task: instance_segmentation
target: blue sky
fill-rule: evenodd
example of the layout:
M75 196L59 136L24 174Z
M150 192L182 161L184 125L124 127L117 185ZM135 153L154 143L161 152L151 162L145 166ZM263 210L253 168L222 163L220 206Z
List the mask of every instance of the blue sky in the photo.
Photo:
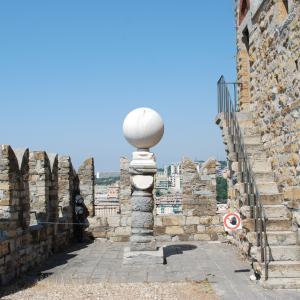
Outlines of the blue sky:
M68 0L34 1L10 0L0 2L0 99L1 105L0 130L0 144L10 144L15 148L28 147L32 150L42 150L70 155L76 168L86 157L93 156L98 171L118 170L120 155L130 156L132 149L122 136L122 122L127 113L134 108L146 106L158 110L165 121L165 134L160 144L152 149L156 154L159 165L181 160L183 156L192 158L203 159L213 156L219 159L226 158L220 131L214 123L216 112L216 82L223 73L228 80L235 80L235 30L232 0L207 1L203 0Z

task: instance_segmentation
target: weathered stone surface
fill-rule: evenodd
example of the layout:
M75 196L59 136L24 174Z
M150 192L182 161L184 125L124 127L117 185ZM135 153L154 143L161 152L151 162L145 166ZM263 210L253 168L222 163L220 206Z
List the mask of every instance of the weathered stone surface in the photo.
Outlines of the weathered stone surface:
M225 233L224 228L222 225L213 225L209 226L206 228L206 232L209 233Z
M216 171L216 163L214 159L210 159L204 163L202 168L198 174L198 172L195 163L188 159L184 159L181 164L183 183L183 196L182 205L184 214L190 216L216 215L216 181L215 177Z
M212 217L210 216L204 216L199 218L199 223L204 225L208 225L212 224Z
M150 212L139 212L133 211L132 214L131 224L132 228L153 228L154 222L153 214Z
M161 217L163 226L178 225L182 226L185 225L185 216L179 215L174 215L172 216L163 216Z
M187 217L186 218L186 225L195 225L199 224L199 217L195 216L189 216Z
M153 232L154 230L154 235L157 236L161 235L165 235L166 231L166 227L164 226L155 226Z
M209 241L211 240L211 236L209 234L205 233L199 233L194 235L194 240L197 241Z
M120 226L120 215L113 215L111 216L107 216L106 218L108 225L112 227L116 227Z
M147 236L150 238L144 241L146 242L143 242L141 236L137 236L133 235L130 238L130 250L133 251L157 251L156 241L154 240L153 236ZM134 238L135 237L140 238L140 241L137 241L133 240Z
M89 158L83 162L78 171L79 184L80 194L83 197L85 205L88 211L90 216L94 216L95 215L94 208L94 173L95 175L94 166L94 162L93 158Z
M148 212L153 210L154 204L152 196L152 194L146 195L145 194L145 193L134 192L133 196L132 194L131 203L132 211L135 211Z
M206 228L206 226L204 225L197 225L197 231L198 233L202 233L205 232Z
M183 227L181 226L167 226L165 232L167 233L165 234L176 235L183 234L184 232Z
M289 201L290 200L300 200L300 187L298 186L289 186L291 187L286 187L283 194L284 194L284 196L285 200Z
M162 216L156 215L154 218L154 224L155 228L157 226L163 226L162 218L163 220Z
M197 225L186 225L182 227L184 228L183 229L186 235L188 235L188 236L193 234L197 232ZM192 239L188 237L187 240L191 240Z
M121 213L122 216L131 214L131 205L130 201L131 191L131 186L129 170L129 160L125 157L121 157L120 160L120 189L119 198Z

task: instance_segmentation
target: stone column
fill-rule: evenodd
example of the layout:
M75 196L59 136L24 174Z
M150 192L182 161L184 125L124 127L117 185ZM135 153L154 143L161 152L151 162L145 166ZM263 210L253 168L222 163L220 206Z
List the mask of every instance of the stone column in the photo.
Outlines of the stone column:
M146 151L133 152L133 159L130 164L131 184L133 190L131 200L132 211L131 220L131 226L130 251L138 251L145 250L147 251L156 250L156 244L153 235L154 218L153 214L154 202L153 196L154 180L154 175L157 170L154 154Z
M133 158L130 164L129 169L132 193L131 200L131 228L130 247L124 249L124 258L123 263L128 264L147 263L152 264L159 263L163 263L163 254L162 248L158 249L155 242L153 235L154 218L153 213L154 201L153 196L154 180L154 176L157 170L154 154L149 151L149 148L157 144L163 136L164 128L163 122L159 114L154 110L147 108L140 108L134 110L128 114L123 123L123 130L126 140L138 150L133 153Z

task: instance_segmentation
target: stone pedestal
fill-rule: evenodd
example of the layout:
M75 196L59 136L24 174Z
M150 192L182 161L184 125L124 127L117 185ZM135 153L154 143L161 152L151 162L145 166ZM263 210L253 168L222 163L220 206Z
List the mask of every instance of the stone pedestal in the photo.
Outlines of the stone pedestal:
M153 234L154 218L153 214L154 204L153 194L154 182L154 176L156 172L156 164L154 155L152 153L144 151L133 152L133 160L131 161L129 171L131 175L131 184L132 188L131 205L132 212L131 217L131 229L130 246L124 250L124 264L164 264L163 253L163 249L157 247Z
M163 263L163 248L158 249L153 234L154 218L153 214L154 204L153 194L154 182L154 176L157 172L157 168L154 154L149 151L149 148L157 144L163 136L164 128L162 119L156 111L148 108L139 108L129 113L126 117L123 124L123 132L125 137L130 144L137 148L137 151L133 152L133 156L129 169L132 193L131 200L131 229L130 246L124 250L124 264L147 263L152 264L159 263Z

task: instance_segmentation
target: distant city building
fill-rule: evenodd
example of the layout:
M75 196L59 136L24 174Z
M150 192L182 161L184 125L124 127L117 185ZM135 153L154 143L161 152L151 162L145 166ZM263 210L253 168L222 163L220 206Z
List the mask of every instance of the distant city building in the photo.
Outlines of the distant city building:
M119 186L119 182L116 182L116 183L109 186L108 185L107 192L107 198L110 199L118 199L119 197L119 192L120 188Z
M167 176L168 176L168 166L164 166L164 175Z
M165 175L165 172L157 172L155 182L155 186L156 190L158 190L163 193L166 193L168 191L169 187L169 180L167 175Z
M178 214L182 213L182 194L178 193L174 194L171 194L165 195L158 197L155 198L156 206L156 213L160 215L161 214Z
M95 215L98 216L106 216L115 215L120 213L119 196L119 182L117 182L111 185L95 185L94 190L95 188Z
M173 163L175 164L171 164L170 167L170 174L171 176L176 174L180 174L181 170L180 165L180 163Z
M179 174L174 174L169 177L171 187L170 189L172 193L179 193L181 192L182 182L182 176Z

